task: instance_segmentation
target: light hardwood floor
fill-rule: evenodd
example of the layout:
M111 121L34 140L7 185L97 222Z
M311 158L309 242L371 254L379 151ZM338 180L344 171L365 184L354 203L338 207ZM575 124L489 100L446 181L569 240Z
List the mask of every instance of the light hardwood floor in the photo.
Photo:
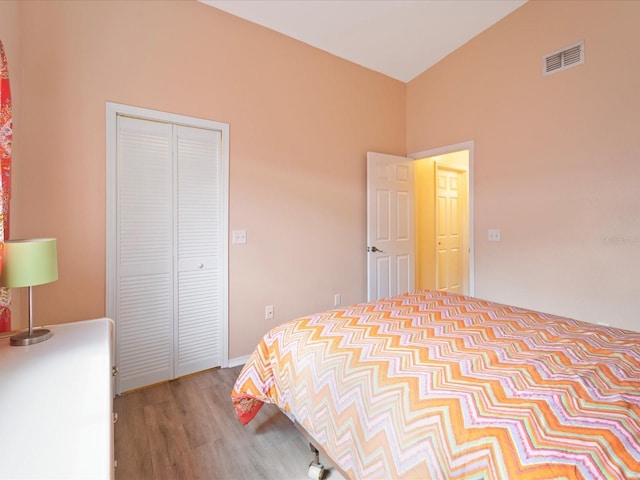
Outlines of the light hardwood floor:
M116 480L208 479L213 480L306 480L308 467L312 457L308 443L285 415L272 405L265 405L253 421L243 427L235 416L230 397L240 366L235 368L212 370L120 396L114 400L114 409L118 414L115 433ZM336 472L330 471L325 479L338 480L343 478ZM320 458L326 467L331 467L326 458Z

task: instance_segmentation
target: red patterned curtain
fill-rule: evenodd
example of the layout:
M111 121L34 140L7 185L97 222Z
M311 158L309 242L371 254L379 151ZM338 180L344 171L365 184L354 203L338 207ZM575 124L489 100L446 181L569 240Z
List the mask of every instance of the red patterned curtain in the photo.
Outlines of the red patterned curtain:
M10 90L9 75L5 52L0 40L0 173L1 177L0 188L0 267L1 270L4 241L9 238L9 208L11 180L10 176L11 162L12 130L12 107ZM11 331L10 290L0 286L0 331Z

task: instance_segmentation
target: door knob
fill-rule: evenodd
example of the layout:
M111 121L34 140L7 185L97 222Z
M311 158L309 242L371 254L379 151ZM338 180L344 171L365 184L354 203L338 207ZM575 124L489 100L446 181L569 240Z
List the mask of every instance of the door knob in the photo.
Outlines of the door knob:
M379 249L375 246L371 247L368 247L367 251L368 250L370 252L375 252L384 253L384 251Z

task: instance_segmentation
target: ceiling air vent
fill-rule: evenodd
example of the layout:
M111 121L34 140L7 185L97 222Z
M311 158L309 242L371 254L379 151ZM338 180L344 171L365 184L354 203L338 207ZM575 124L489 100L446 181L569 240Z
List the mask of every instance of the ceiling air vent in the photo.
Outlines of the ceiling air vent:
M561 50L544 56L543 59L543 75L547 75L570 68L584 63L584 40L578 43L565 48Z

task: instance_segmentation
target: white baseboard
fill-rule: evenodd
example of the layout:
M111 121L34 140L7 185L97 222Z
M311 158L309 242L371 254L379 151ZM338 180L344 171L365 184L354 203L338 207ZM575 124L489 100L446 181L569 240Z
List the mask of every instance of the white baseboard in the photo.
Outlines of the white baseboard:
M231 368L243 365L247 362L250 356L250 354L244 356L231 359L228 360L228 368Z

